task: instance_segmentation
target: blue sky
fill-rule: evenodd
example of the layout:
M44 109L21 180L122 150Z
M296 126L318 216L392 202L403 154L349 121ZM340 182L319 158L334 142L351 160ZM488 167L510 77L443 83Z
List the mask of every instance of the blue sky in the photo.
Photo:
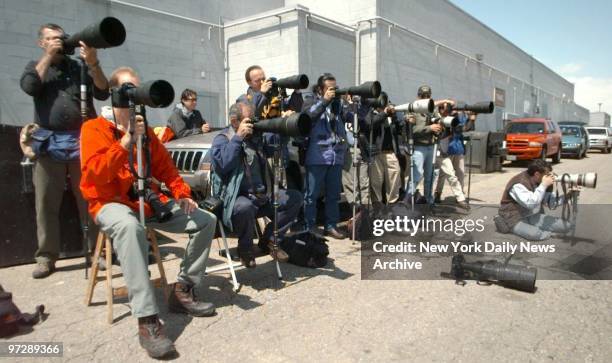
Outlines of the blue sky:
M450 0L455 4L563 76L575 84L575 99L577 103L588 108L592 111L597 111L599 102L603 103L602 110L612 114L612 20L612 0L588 0L584 1L570 0L511 0L507 1L495 0Z

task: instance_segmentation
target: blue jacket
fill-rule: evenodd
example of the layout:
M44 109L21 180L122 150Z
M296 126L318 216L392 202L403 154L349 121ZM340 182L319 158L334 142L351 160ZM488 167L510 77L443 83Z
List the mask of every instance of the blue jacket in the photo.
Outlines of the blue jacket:
M352 113L341 107L337 112L335 126L334 128L330 119L330 106L332 103L326 102L322 97L318 97L313 105L306 111L312 120L312 128L308 140L308 146L305 163L307 165L344 165L344 156L347 149L345 122L352 122Z
M212 195L223 200L223 222L231 231L233 228L231 221L231 217L235 202L237 198L241 193L241 186L245 175L244 164L244 140L238 136L233 128L230 126L214 137L211 149L212 157L212 171L211 175ZM262 138L263 145L262 149L265 157L269 157L273 156L274 148L269 145L278 143L278 136L270 133L263 133ZM260 165L263 174L262 176L266 184L266 189L269 193L271 190L267 176L267 165Z

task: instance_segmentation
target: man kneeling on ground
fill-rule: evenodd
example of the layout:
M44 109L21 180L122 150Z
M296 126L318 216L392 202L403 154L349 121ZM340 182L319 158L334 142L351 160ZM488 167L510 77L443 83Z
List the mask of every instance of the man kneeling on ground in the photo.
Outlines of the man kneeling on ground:
M528 240L545 240L551 237L551 232L560 233L567 233L571 227L570 223L560 218L546 215L543 210L543 203L554 197L546 191L555 181L555 177L552 171L552 166L543 160L538 159L531 162L526 170L510 179L504 190L499 211L499 216L495 218L498 229L505 230Z

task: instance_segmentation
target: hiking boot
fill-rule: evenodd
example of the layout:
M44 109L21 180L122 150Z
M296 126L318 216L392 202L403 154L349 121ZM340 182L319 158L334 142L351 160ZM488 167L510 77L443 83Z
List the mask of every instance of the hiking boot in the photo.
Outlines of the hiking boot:
M52 274L55 270L55 263L54 261L50 261L48 262L37 262L36 266L33 272L32 271L32 276L34 279L38 279L45 278Z
M214 304L206 302L196 301L194 294L193 287L178 282L172 285L172 291L169 297L168 306L170 311L177 313L185 313L196 317L211 316L215 314L215 308Z
M163 326L159 320L157 315L146 317L138 319L139 341L141 347L145 349L150 357L158 359L169 355L176 352L173 342L168 338L165 335L163 331Z

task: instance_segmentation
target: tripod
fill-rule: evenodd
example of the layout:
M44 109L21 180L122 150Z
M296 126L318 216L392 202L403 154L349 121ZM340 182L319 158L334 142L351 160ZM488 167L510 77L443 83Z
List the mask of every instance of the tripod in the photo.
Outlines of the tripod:
M80 109L82 124L86 122L88 113L87 106L87 87L86 83L87 71L87 66L84 59L80 59ZM82 235L83 240L82 243L83 253L85 260L85 279L88 279L88 266L91 264L89 252L89 225L90 219L86 211L81 221ZM97 264L97 261L93 262Z

